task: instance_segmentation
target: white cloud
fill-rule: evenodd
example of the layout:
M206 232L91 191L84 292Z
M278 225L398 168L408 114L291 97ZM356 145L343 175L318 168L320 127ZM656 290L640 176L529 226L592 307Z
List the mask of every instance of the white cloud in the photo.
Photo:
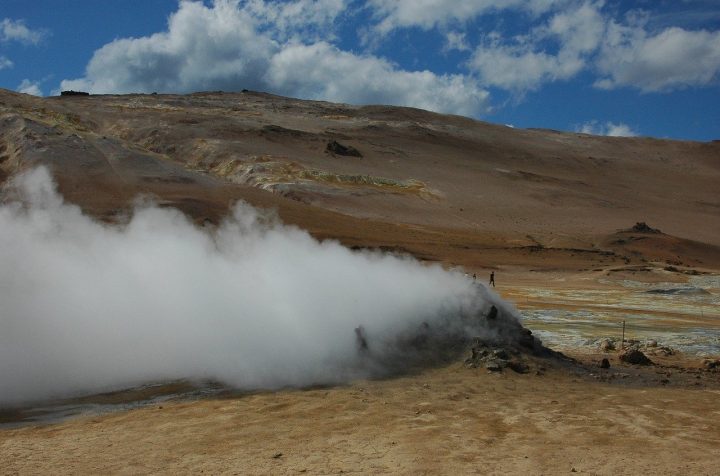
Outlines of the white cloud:
M478 74L482 83L506 89L518 91L535 90L544 83L572 78L586 67L588 60L588 55L598 47L604 32L604 21L600 11L603 3L595 2L584 2L573 9L553 15L547 23L532 30L529 35L516 37L508 41L504 39L498 33L488 34L485 45L478 46L467 65ZM551 53L548 43L557 50Z
M306 38L310 35L320 32L327 35L337 17L343 13L347 7L347 0L297 0L285 3L267 1L263 0L249 0L246 4L245 10L251 14L260 24L272 25L276 36L282 39L296 37L300 35Z
M484 14L509 9L521 9L536 14L542 13L547 11L556 4L565 3L565 0L507 0L503 1L493 0L369 0L368 4L378 22L373 29L380 34L387 34L398 28L417 27L427 30L454 22L465 22Z
M597 62L598 71L604 76L595 83L598 88L609 89L626 86L632 86L647 92L669 91L690 86L701 86L710 84L717 80L720 69L720 31L711 32L704 30L690 31L675 27L668 28L654 35L650 35L640 26L631 27L612 23L610 31L605 40Z
M597 119L586 123L576 128L576 131L587 134L620 137L632 137L640 135L629 126L623 123L614 123L609 121L601 124Z
M4 56L0 56L0 70L12 68L14 64L11 60Z
M459 32L451 31L446 34L446 43L443 51L468 51L471 49L466 39L465 33Z
M118 93L163 91L184 92L219 89L223 90L258 89L305 98L357 103L382 103L420 107L438 111L474 115L483 112L489 94L479 88L475 81L463 75L438 75L429 71L406 71L377 56L363 56L341 50L324 41L303 42L296 38L285 42L286 37L302 37L307 28L325 28L342 9L344 2L327 0L323 2L330 10L301 9L309 4L304 0L283 4L258 0L246 2L217 0L210 8L200 2L184 1L170 18L167 31L140 38L115 40L95 52L82 78L62 81L61 89L83 90L95 93ZM276 29L273 22L279 19L286 22L280 30ZM306 16L292 17L298 7Z
M211 9L198 2L182 1L179 8L169 19L168 30L146 37L115 40L96 51L86 69L85 77L78 80L66 80L61 82L61 89L87 90L96 93L116 93L166 91L187 92L206 89L236 89L261 87L260 77L267 67L269 58L279 47L271 38L257 33L254 19L247 11L236 8L235 2L218 0Z
M372 56L358 56L338 49L324 42L311 45L289 45L273 57L265 79L274 89L286 94L312 98L322 98L332 101L356 103L394 104L417 107L436 111L472 115L482 111L488 98L488 93L480 89L475 82L462 75L437 75L429 71L405 71L382 59Z
M605 0L550 0L523 2L512 0L501 2L493 0L369 0L368 4L372 10L376 22L371 31L376 34L375 41L400 28L440 29L446 39L443 50L473 51L466 65L475 74L482 85L492 86L520 93L537 89L549 82L572 79L585 70L599 75L594 86L606 89L629 86L648 92L662 92L687 87L708 85L717 82L720 72L720 30L688 30L675 26L656 31L648 28L657 12L631 10L621 19L612 18L614 8L605 8ZM479 45L469 48L464 30L469 22L480 17L498 16L497 31L485 32ZM530 13L525 17L529 25L524 33L509 37L503 29L504 16L497 15L506 11Z
M46 35L46 32L42 30L33 30L27 27L23 20L13 20L9 18L5 18L0 23L0 41L6 42L13 41L28 44L36 44L43 40Z
M40 88L40 82L34 82L27 79L23 79L19 86L18 86L16 90L21 93L33 95L38 96L43 96L42 90Z

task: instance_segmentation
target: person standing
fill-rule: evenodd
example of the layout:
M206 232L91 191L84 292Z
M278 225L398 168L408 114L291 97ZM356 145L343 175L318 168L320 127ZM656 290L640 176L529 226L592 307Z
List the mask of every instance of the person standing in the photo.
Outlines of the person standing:
M490 275L490 277L489 284L495 287L494 271L492 271Z

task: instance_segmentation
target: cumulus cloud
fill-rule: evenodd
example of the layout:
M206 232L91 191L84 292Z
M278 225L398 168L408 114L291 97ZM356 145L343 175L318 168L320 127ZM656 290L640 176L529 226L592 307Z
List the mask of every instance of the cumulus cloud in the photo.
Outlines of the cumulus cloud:
M608 121L603 123L594 120L586 123L576 128L576 131L587 134L620 137L632 137L640 135L629 126L623 123L615 123Z
M648 92L662 92L686 87L707 85L716 83L720 69L720 31L689 30L673 26L657 30L649 27L657 20L650 11L632 10L619 19L612 17L614 10L606 7L605 0L570 0L518 2L513 0L502 2L487 0L369 0L376 21L373 31L381 37L401 28L442 29L451 27L442 50L472 51L466 65L476 76L481 86L491 86L520 93L535 90L550 82L572 79L583 71L600 75L594 83L596 87L606 89L629 86ZM462 28L480 17L489 18L494 15L498 18L498 30L485 33L477 45L468 45ZM502 12L529 13L524 18L527 30L503 31Z
M217 0L211 9L200 2L183 1L179 5L179 10L170 16L167 31L140 38L118 39L97 50L88 64L84 78L62 81L61 89L87 90L94 93L119 93L165 91L180 92L214 89L232 90L246 88L262 88L261 78L268 65L269 59L278 49L278 44L269 37L258 33L253 16L245 9L238 8L235 1Z
M33 95L38 96L42 96L43 94L40 88L40 82L34 82L27 79L23 79L19 86L18 86L16 90L21 93Z
M656 34L650 34L641 27L631 27L613 23L605 40L597 62L597 69L603 77L594 84L599 88L608 89L626 86L632 86L646 92L659 92L711 84L717 80L720 72L720 31L711 32L706 30L690 31L675 27L665 29Z
M214 379L244 389L332 383L379 373L412 354L399 353L403 339L415 336L478 335L478 316L486 312L492 303L509 316L513 313L494 294L461 274L406 258L376 253L352 251L333 241L318 242L302 230L285 225L245 204L238 204L222 225L212 229L197 227L178 211L140 205L124 225L101 224L83 215L78 207L62 202L46 169L37 169L17 178L0 210L0 405L107 390L172 379ZM368 348L361 349L355 329L360 326Z
M323 99L355 103L381 103L421 107L438 111L472 115L483 112L488 95L474 80L462 75L439 75L429 71L406 71L382 58L343 51L325 41L302 41L308 29L326 28L342 10L345 2L326 0L317 4L305 0L283 3L258 0L242 2L226 0L217 0L209 7L200 2L183 1L169 19L167 31L141 38L115 40L95 52L82 78L62 81L61 89L84 90L95 93L118 93L163 91L184 92L219 89L225 90L256 89L310 99Z
M274 36L281 39L294 38L308 38L308 36L317 35L328 36L335 20L345 11L348 5L346 0L297 0L289 2L270 2L263 0L249 0L246 4L246 9L260 24L272 25Z
M600 12L603 3L595 2L584 2L571 9L552 15L546 23L533 29L529 35L514 37L509 40L496 33L487 36L485 43L475 50L467 65L481 77L481 83L516 91L525 91L539 88L543 83L572 78L586 67L588 60L588 55L598 47L604 32L604 21ZM548 43L554 46L554 50L549 49Z
M43 40L47 34L44 30L35 30L28 28L23 20L14 20L9 18L5 18L0 23L0 41L7 42L13 41L28 44L37 44Z
M339 50L328 43L320 42L312 45L289 45L273 57L266 78L272 88L285 94L297 94L303 97L323 98L328 100L355 103L399 104L437 111L473 115L482 109L488 97L488 93L480 89L475 82L462 75L437 75L429 71L412 72L400 70L387 61L373 56L359 56Z

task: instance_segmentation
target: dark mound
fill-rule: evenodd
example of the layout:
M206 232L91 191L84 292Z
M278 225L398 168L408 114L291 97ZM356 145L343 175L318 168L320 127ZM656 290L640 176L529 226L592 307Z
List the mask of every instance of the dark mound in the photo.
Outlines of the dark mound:
M627 231L639 233L658 234L663 233L658 229L652 228L644 222L637 222L634 226Z
M362 157L362 154L354 147L341 144L334 140L327 143L326 151L332 154L337 155L345 156Z

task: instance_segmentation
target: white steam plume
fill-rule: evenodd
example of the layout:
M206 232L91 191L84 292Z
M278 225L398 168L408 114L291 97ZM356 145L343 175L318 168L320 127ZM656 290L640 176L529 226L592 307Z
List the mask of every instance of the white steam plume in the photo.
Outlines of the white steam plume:
M238 204L223 225L210 229L198 227L176 210L140 205L125 225L104 225L82 214L79 207L62 202L47 170L40 168L16 178L6 194L15 197L0 207L0 405L121 388L149 381L183 378L212 378L240 388L263 388L333 382L358 377L374 370L363 364L364 353L358 351L355 327L363 326L371 354L388 353L392 338L428 323L442 326L448 315L475 315L489 306L483 290L459 273L421 264L412 259L350 250L333 241L318 242L306 232L270 219L248 205Z

